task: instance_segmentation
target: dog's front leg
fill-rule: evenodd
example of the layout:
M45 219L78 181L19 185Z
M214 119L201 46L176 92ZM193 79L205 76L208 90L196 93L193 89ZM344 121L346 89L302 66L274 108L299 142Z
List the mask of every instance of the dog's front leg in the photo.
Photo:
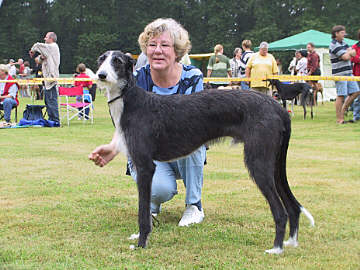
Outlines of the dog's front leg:
M155 166L151 160L149 166L137 166L137 180L139 199L138 219L140 236L139 237L138 246L144 248L145 248L147 244L147 240L152 228L152 222L150 210L151 192L152 178L155 170Z

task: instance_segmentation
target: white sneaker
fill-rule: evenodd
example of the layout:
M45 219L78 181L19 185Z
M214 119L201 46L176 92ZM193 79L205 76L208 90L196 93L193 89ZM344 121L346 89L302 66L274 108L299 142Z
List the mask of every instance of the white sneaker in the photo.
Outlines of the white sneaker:
M200 211L199 211L197 206L193 205L187 205L186 209L178 225L179 226L188 226L192 224L202 223L200 222L202 222L204 218L204 214L203 209Z

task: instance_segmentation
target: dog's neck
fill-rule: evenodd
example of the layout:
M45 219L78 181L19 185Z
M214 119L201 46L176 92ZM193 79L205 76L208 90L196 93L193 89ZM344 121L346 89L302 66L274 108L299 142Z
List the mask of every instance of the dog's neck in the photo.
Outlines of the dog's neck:
M115 84L113 84L109 87L107 87L107 94L108 104L109 104L118 99L123 97L123 96L128 88L129 89L135 86L135 79L132 75L127 79L121 79Z
M108 104L110 104L116 100L123 97L124 92L127 87L128 89L128 81L124 79L120 79L116 84L113 84L107 87L107 96Z

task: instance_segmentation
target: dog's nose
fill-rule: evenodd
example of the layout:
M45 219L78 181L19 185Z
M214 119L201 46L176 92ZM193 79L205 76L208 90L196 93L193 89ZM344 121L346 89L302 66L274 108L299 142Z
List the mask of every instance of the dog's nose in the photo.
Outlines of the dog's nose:
M107 76L107 73L104 71L100 71L98 74L99 79L101 80L105 80Z

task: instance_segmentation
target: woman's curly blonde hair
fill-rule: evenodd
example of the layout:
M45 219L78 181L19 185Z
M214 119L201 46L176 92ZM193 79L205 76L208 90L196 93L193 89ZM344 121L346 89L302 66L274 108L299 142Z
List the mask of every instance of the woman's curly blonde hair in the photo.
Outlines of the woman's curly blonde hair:
M159 35L165 32L169 32L173 40L176 57L176 61L179 62L184 55L189 52L191 48L191 44L188 33L182 26L182 25L177 22L173 19L169 18L160 18L150 23L145 27L143 32L139 35L138 42L140 46L142 52L146 54L146 48L150 39Z

